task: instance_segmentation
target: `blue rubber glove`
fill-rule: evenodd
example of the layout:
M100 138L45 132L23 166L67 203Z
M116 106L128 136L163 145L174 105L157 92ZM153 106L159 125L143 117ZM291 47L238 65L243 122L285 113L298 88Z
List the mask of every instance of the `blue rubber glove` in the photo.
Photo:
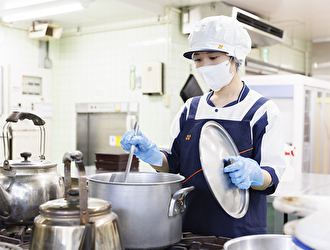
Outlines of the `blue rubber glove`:
M238 188L243 189L247 189L251 187L249 186L262 186L264 180L262 170L257 162L252 159L239 156L234 156L224 159L225 164L229 159L233 159L235 162L225 167L224 170L225 173L229 173L229 175L233 184L235 184Z
M120 142L122 147L125 151L130 152L131 145L135 145L134 154L140 159L149 164L157 166L162 166L163 157L160 151L156 145L156 144L151 141L140 131L138 131L138 135L134 137L134 129L132 129L124 134L121 139Z

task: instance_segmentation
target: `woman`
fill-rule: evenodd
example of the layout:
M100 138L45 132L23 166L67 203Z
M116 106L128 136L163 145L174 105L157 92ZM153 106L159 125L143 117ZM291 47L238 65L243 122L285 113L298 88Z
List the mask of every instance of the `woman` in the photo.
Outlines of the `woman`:
M185 103L172 122L169 141L161 150L140 132L137 136L133 137L133 131L129 131L122 137L121 142L122 148L129 152L131 145L136 145L135 154L142 160L150 164L158 171L174 173L179 173L187 178L183 186L195 186L195 190L190 193L186 198L187 207L183 215L183 231L187 231L201 235L212 235L232 238L245 235L267 233L267 211L266 196L274 192L285 167L281 137L280 113L275 104L249 88L241 80L237 69L242 65L251 48L251 40L247 32L237 20L224 16L206 17L197 24L189 36L189 42L192 50L183 54L185 58L194 60L197 70L212 91L201 96L192 98ZM241 156L233 157L236 162L225 168L224 172L228 172L232 182L240 189L249 189L250 198L248 211L244 217L237 219L232 217L225 212L212 195L204 177L199 157L199 139L202 126L209 120L216 121L225 128L233 139Z

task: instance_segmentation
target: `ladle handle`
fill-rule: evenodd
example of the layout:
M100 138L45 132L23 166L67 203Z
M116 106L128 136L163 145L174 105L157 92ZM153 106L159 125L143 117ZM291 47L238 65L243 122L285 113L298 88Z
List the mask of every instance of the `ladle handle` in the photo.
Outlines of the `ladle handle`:
M130 151L128 159L126 168L125 173L125 177L124 182L127 183L128 178L128 174L130 171L131 167L132 159L134 155L134 153L135 145L131 145ZM139 126L138 122L135 122L134 129L134 136L137 136L139 130Z

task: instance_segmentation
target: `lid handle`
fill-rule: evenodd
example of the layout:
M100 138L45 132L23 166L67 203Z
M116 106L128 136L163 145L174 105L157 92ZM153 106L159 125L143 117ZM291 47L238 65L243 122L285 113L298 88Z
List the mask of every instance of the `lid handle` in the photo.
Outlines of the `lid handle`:
M29 160L27 159L32 156L32 153L28 152L24 152L19 155L24 158L24 162L25 161Z

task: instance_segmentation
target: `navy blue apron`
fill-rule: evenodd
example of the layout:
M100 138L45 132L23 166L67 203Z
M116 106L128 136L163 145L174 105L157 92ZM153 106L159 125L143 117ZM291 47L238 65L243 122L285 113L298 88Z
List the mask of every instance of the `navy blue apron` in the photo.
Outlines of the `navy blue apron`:
M200 97L195 97L190 106L188 117L177 139L180 149L180 174L186 178L183 184L184 187L195 186L195 189L186 196L187 207L183 215L183 231L201 235L212 235L232 238L245 235L266 233L266 221L267 211L266 196L250 189L250 199L248 211L243 218L235 219L228 215L222 208L212 194L204 177L200 161L199 148L199 142L201 130L203 126L210 119L195 120L195 116L200 99ZM256 102L256 103L241 121L218 120L214 120L224 127L230 135L235 143L241 156L254 158L253 143L251 139L251 135L250 122L256 109L260 107L267 99L263 98Z

